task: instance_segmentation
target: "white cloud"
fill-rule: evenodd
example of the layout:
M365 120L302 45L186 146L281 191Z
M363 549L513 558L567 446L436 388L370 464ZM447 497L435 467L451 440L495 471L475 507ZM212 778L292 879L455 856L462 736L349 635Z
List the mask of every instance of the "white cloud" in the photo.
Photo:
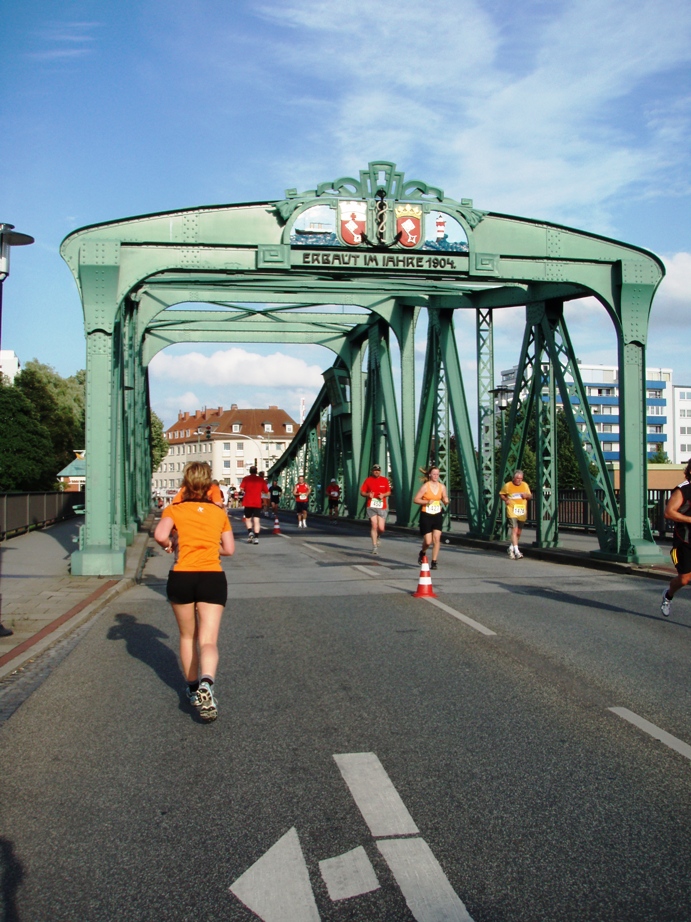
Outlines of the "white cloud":
M689 128L688 109L667 87L641 95L643 85L687 64L691 56L691 7L679 0L661 6L656 0L612 0L603 6L599 0L556 3L546 15L530 17L531 35L522 34L527 25L506 16L500 5L492 18L480 2L440 0L431 12L428 3L354 0L335 30L332 5L322 0L293 1L261 8L265 15L287 27L290 40L280 50L287 69L318 74L314 84L333 96L329 107L320 107L316 127L309 137L310 162L336 160L353 172L364 165L363 160L394 154L401 163L416 162L416 169L434 169L428 179L449 187L457 195L473 195L479 207L550 219L611 233L610 206L613 197L634 190L638 196L656 194L664 186L661 177L687 158ZM517 41L529 48L517 67Z
M322 369L316 365L308 365L304 360L278 352L268 355L263 355L235 347L230 349L217 351L208 356L198 352L191 352L179 355L160 353L151 361L150 370L153 379L173 379L180 385L187 383L217 387L230 385L255 386L266 388L308 388L318 391L323 384Z

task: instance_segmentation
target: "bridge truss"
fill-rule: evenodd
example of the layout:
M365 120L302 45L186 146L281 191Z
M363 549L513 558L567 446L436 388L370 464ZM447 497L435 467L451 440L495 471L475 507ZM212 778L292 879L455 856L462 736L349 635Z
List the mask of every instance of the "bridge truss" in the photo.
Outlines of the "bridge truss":
M289 189L283 201L207 207L130 218L76 230L63 241L61 252L75 277L83 305L87 351L87 513L71 572L86 575L123 573L125 548L149 510L151 483L148 365L161 348L181 342L231 342L320 344L335 353L333 365L324 371L324 386L290 448L272 471L289 491L303 472L315 486L339 479L350 515L363 514L359 486L375 460L391 475L398 523L413 524L419 469L434 461L448 478L452 449L458 454L472 534L487 537L497 533L502 513L496 490L520 464L530 419L537 421L537 543L552 546L558 542L556 432L556 397L559 393L595 519L601 557L647 564L660 558L647 518L645 345L652 299L665 271L659 259L645 250L575 229L474 209L470 200L450 200L440 189L406 179L391 162L371 162L358 178L346 177L301 194ZM614 497L564 318L564 303L587 296L597 297L612 321L618 348L620 407L620 492ZM493 322L497 310L525 307L524 333L503 444L497 444L493 381ZM478 446L474 441L454 326L454 314L470 310L476 317ZM423 242L424 222L431 213L461 229L467 243L443 250ZM424 371L416 406L415 331L424 312L428 334ZM299 231L300 221L313 209L334 214L334 233ZM406 249L403 234L417 225L421 239ZM315 503L325 505L324 490L315 492Z

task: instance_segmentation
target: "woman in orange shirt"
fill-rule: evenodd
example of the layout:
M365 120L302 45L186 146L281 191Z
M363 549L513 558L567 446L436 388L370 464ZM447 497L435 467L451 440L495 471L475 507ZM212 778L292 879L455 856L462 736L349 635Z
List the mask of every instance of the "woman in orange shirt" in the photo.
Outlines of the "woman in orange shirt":
M420 519L420 533L422 537L422 547L418 557L418 561L420 565L429 548L432 547L431 569L437 569L437 559L439 554L443 524L443 509L449 502L446 487L439 480L440 472L438 467L434 466L424 471L425 481L412 501L421 506Z
M234 540L227 514L210 499L211 469L207 463L191 462L184 469L182 492L183 501L166 506L154 533L154 540L169 553L175 552L171 533L177 529L178 556L168 576L167 596L176 618L180 633L180 657L187 684L187 698L198 709L202 720L211 721L217 717L217 704L214 693L214 683L218 660L218 637L223 610L227 600L227 580L221 566L220 556L233 556Z

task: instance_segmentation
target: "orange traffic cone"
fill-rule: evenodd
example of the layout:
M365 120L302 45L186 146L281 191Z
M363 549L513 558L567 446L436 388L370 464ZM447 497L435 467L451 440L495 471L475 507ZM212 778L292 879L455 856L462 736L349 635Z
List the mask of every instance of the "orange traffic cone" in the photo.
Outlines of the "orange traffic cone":
M279 520L278 516L275 516L275 518L273 530L273 534L276 535L280 535L281 533Z
M422 558L420 576L417 590L413 593L413 597L432 597L437 598L436 594L433 590L428 559L425 554Z

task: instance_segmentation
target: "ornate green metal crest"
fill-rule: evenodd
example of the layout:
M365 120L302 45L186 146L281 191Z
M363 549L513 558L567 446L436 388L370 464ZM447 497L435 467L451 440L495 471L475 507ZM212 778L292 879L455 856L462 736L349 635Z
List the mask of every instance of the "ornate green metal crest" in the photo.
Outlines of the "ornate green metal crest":
M273 209L284 224L292 223L294 230L290 238L293 245L332 245L352 248L363 247L377 249L435 249L466 250L467 244L457 241L449 243L446 225L458 223L464 237L467 229L473 229L487 213L473 208L470 198L458 201L445 197L442 189L417 180L405 181L405 174L389 161L372 161L366 170L361 170L359 179L341 176L337 181L321 183L316 189L300 193L295 189L286 190L286 199L274 204ZM307 211L323 219L315 220L302 227L298 226L299 217ZM436 216L430 226L430 217L434 212Z

